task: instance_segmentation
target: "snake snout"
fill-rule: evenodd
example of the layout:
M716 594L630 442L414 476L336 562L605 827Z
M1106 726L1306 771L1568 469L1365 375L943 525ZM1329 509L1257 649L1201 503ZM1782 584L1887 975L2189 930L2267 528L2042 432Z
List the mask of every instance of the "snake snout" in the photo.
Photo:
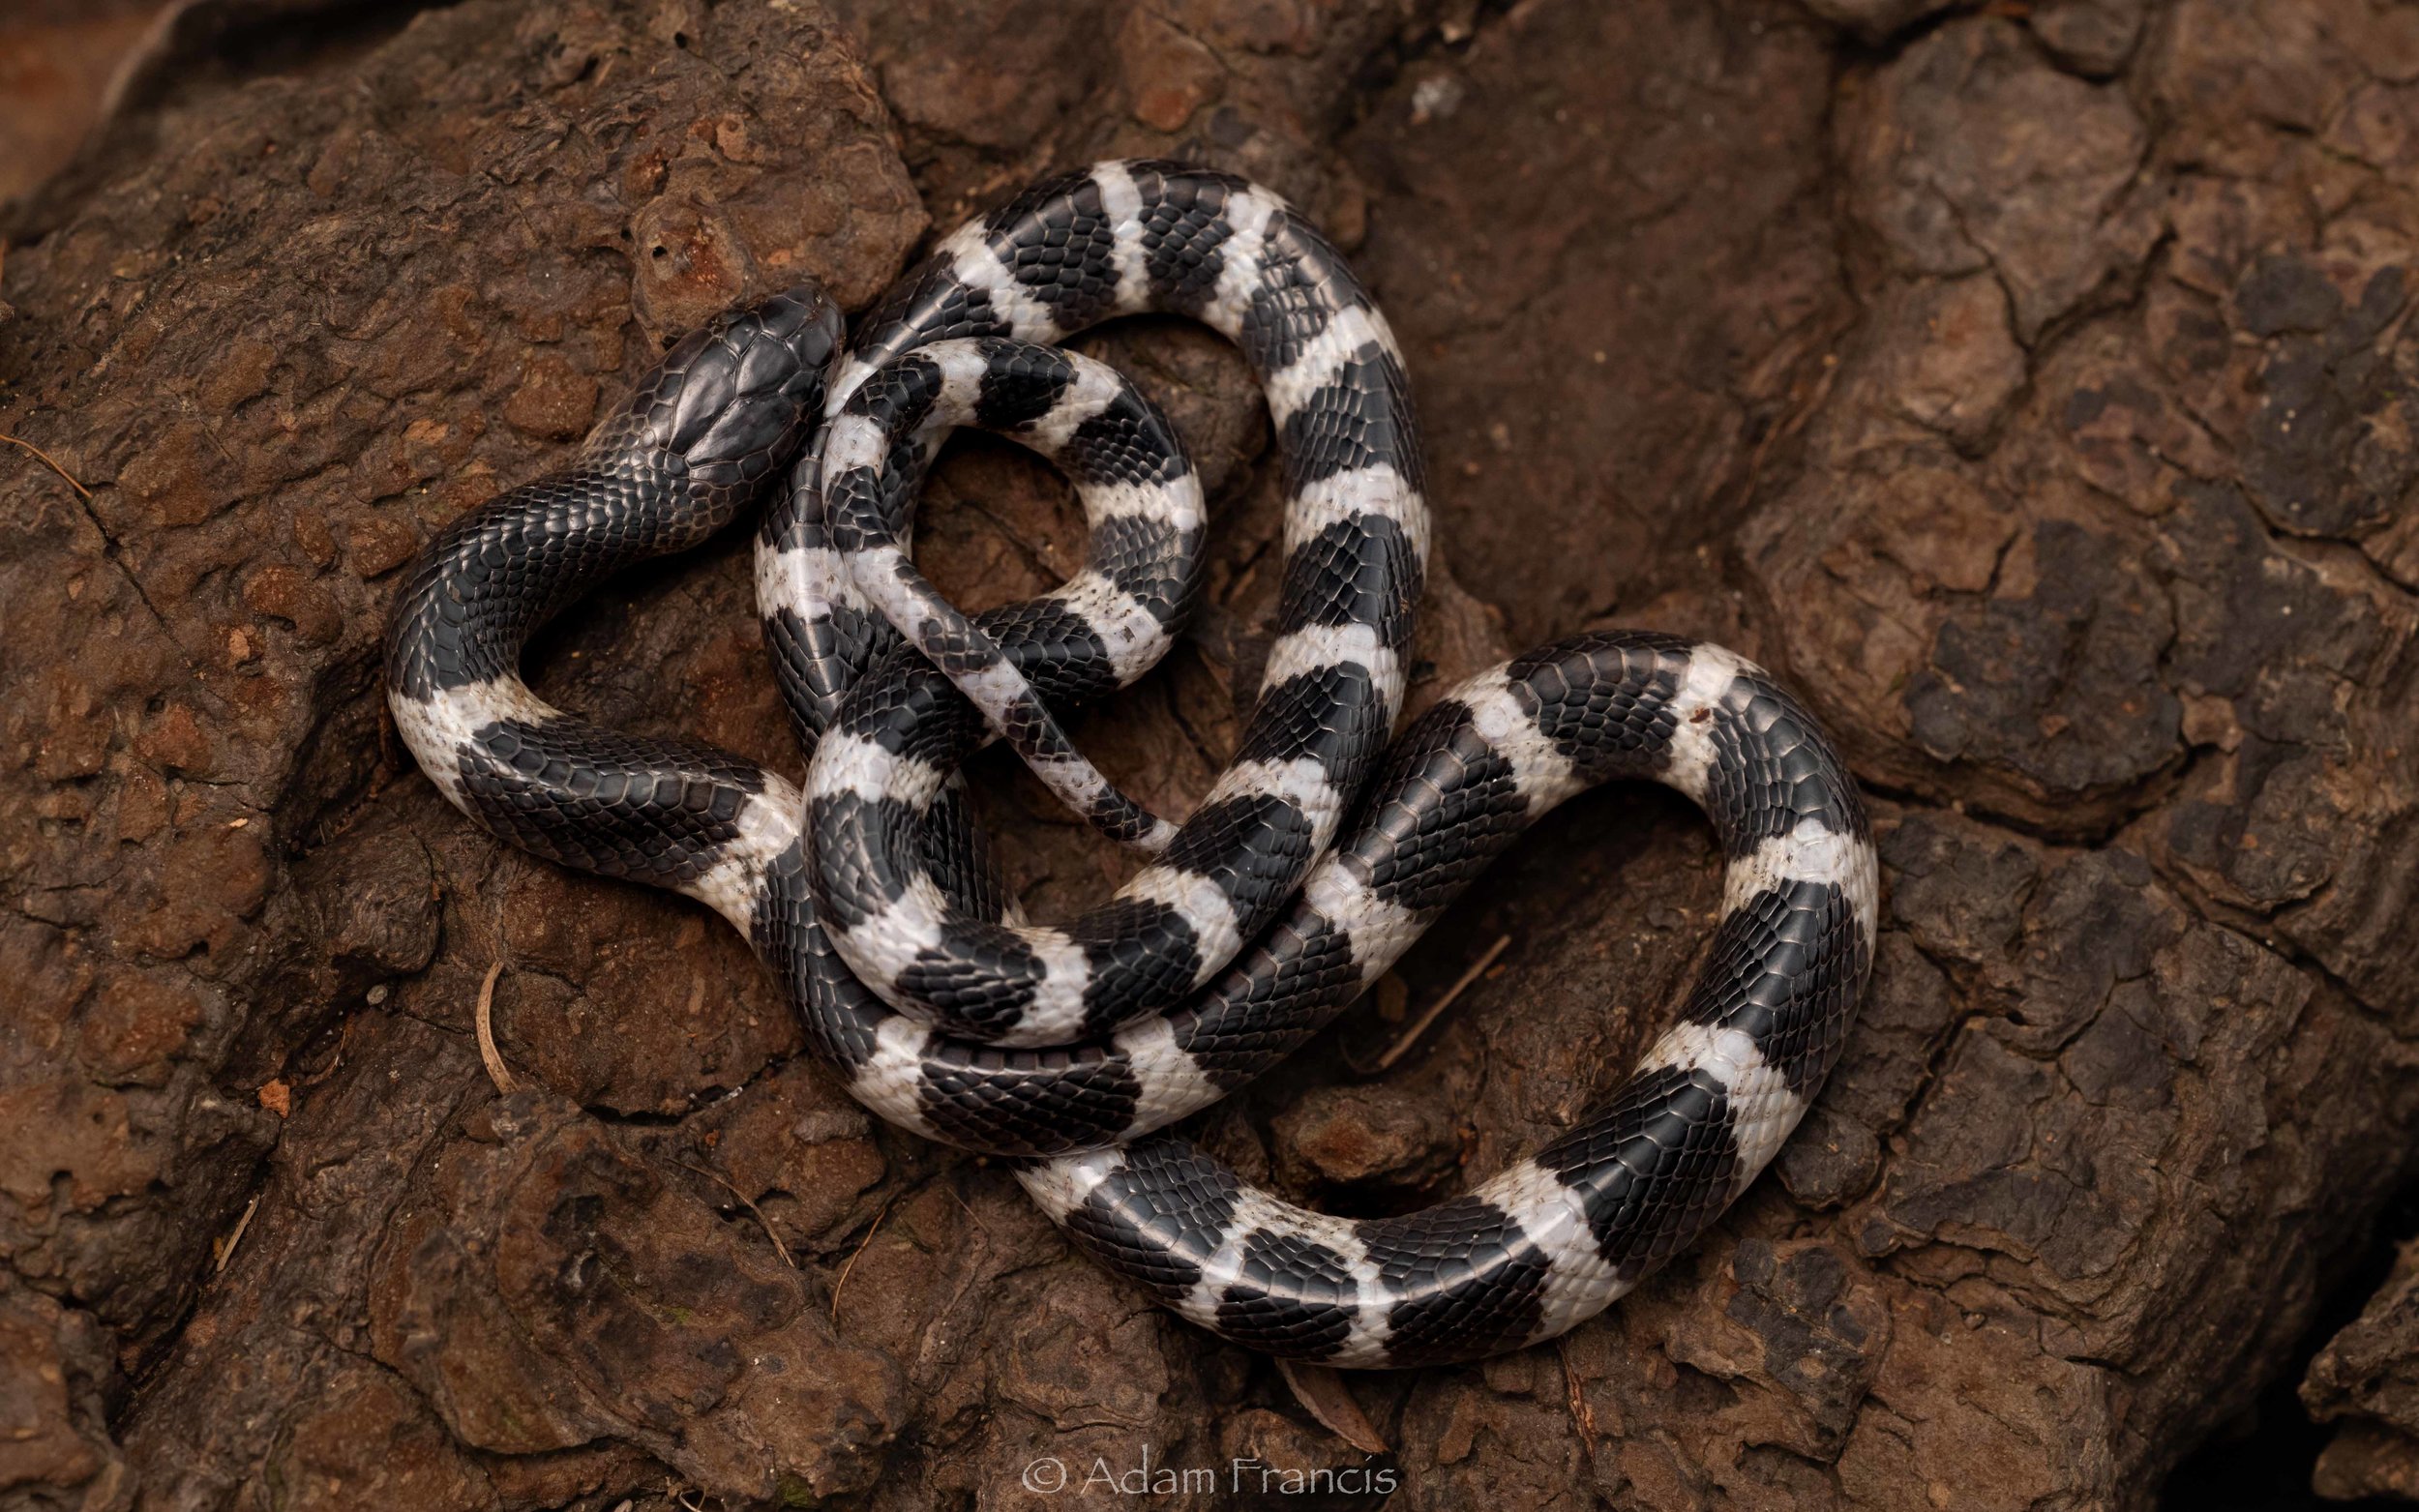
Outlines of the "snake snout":
M765 337L784 343L799 368L823 377L839 353L846 330L845 316L836 304L818 284L808 282L792 286L737 314L736 323L755 322Z
M830 367L844 336L844 321L837 307L817 285L806 283L724 314L678 344L666 360L666 369L677 377L661 444L681 460L690 477L704 483L752 485L786 464L805 439L808 426L820 410Z

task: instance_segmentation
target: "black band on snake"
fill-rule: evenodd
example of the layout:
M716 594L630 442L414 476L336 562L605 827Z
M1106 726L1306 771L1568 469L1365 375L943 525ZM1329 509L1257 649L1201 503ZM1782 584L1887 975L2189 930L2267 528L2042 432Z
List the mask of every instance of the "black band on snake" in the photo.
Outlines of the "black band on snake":
M1082 1248L1192 1321L1255 1349L1349 1367L1470 1360L1552 1336L1596 1314L1708 1226L1765 1166L1803 1114L1839 1052L1873 953L1876 863L1853 780L1807 712L1756 667L1715 646L1642 632L1595 632L1543 647L1469 680L1391 741L1428 540L1417 429L1395 340L1338 253L1287 204L1243 179L1166 163L1110 163L1044 182L943 240L842 350L837 313L810 287L729 314L678 344L560 473L502 495L438 534L396 605L388 640L389 696L403 738L449 800L501 838L552 861L687 892L744 931L804 1017L810 1044L870 1110L918 1134L1018 1160L1026 1189ZM1605 1103L1561 1139L1467 1194L1407 1217L1348 1222L1289 1206L1161 1130L1247 1082L1333 1021L1528 824L1572 794L1610 778L1651 778L1687 792L1711 816L1728 858L1722 913L1707 963L1673 1025ZM1273 652L1234 758L1192 816L1174 825L1116 790L1069 743L1053 714L1139 678L1180 632L1201 589L1205 519L1199 482L1165 417L1111 369L1047 345L1100 320L1149 310L1193 315L1239 344L1267 392L1285 464L1285 568ZM789 468L758 533L758 593L783 696L813 751L805 787L708 745L619 735L545 706L516 675L525 637L605 576L719 530ZM956 426L995 430L1052 459L1073 480L1090 530L1086 568L1042 597L969 617L931 589L909 560L911 505L927 462ZM1153 860L1107 904L1062 927L1028 923L982 860L956 770L986 739L1001 738L1081 815Z

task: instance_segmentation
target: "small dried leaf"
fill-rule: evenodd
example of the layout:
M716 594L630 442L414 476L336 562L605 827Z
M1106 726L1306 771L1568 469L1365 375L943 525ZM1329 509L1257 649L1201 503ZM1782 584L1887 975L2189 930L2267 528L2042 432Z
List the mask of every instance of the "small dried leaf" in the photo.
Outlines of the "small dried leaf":
M1296 1398L1319 1423L1366 1455L1387 1454L1387 1444L1352 1396L1344 1372L1280 1358L1276 1364Z

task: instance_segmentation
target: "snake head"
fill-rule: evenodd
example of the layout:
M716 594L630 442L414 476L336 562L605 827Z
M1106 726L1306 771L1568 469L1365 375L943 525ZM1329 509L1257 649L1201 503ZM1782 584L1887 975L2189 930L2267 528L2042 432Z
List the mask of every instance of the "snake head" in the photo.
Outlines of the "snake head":
M845 324L838 307L817 286L809 282L723 314L682 339L638 384L630 399L597 427L587 445L591 456L641 451L688 477L694 486L751 488L788 463L820 413L829 370L842 344Z

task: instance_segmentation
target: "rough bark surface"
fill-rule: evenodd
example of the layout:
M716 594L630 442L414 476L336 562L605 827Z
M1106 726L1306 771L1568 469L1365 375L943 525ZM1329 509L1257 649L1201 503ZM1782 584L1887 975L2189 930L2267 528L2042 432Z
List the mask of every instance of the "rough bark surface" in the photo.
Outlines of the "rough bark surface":
M49 455L0 444L0 1505L101 1509L1047 1506L1020 1476L1210 1468L1161 1505L1252 1504L1297 1472L1382 1469L1416 1507L2143 1508L2168 1468L2275 1379L2410 1163L2419 1096L2419 12L2372 0L463 0L258 70L199 69L120 122L0 268L0 430ZM1562 1343L1483 1365L1351 1381L1390 1453L1374 1463L1319 1425L1267 1362L1196 1334L1074 1257L999 1170L876 1126L835 1088L741 942L701 908L521 858L445 809L382 726L374 645L402 564L443 520L552 464L660 344L718 308L810 276L861 309L936 227L1038 171L1109 152L1176 153L1256 174L1312 209L1356 254L1405 341L1428 428L1441 552L1419 671L1425 692L1512 647L1600 622L1717 636L1781 671L1826 715L1875 797L1889 889L1876 976L1843 1063L1779 1165L1692 1254ZM1589 798L1529 843L1328 1038L1202 1125L1249 1174L1347 1212L1430 1201L1545 1137L1621 1076L1687 978L1719 892L1711 839L1679 801L1625 789ZM1163 812L1208 786L1266 645L1277 505L1265 419L1240 362L1207 333L1155 321L1090 339L1171 408L1218 501L1211 608L1170 666L1078 736ZM541 692L609 724L699 735L792 768L733 538L578 609L532 658ZM921 542L934 577L974 608L1034 592L1079 559L1078 518L1049 472L1001 447L964 445L931 489ZM2313 1408L2349 1421L2321 1489L2419 1493L2419 1335L2408 1265L2310 1372ZM981 797L1036 913L1099 897L1118 863L997 762ZM1372 1069L1409 1018L1502 935L1504 956L1390 1070ZM482 1068L473 1009L494 967L492 1019L513 1094Z

